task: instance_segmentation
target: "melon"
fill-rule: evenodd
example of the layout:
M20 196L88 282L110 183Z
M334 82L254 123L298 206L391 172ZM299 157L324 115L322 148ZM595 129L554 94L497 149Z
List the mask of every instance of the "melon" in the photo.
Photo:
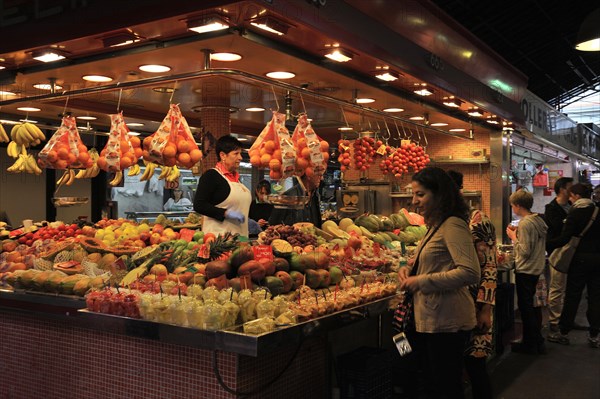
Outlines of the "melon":
M344 218L340 220L339 224L339 228L347 232L348 232L347 228L352 225L354 225L354 223L352 219L348 218Z

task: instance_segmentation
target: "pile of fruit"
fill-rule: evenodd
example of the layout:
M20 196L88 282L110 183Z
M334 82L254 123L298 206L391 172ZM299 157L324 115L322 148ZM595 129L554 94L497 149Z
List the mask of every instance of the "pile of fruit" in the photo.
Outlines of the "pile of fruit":
M292 176L295 171L295 164L297 155L288 130L285 126L285 115L277 112L273 112L273 116L259 135L252 146L249 150L250 161L253 166L259 168L270 168L269 176L271 180L277 180Z
M81 140L77 128L75 117L65 115L59 128L48 141L46 145L40 152L38 156L38 164L42 167L48 167L56 169L79 168L88 168L92 166L93 162L86 146Z
M323 175L326 169L329 158L329 146L328 142L323 140L317 136L308 120L307 115L303 114L298 119L298 123L293 133L292 138L296 152L296 175L301 176L305 174L309 177L316 175Z
M387 153L387 157L380 162L379 166L383 173L392 175L394 177L399 178L404 174L411 172L415 173L426 167L430 161L429 155L425 153L424 147L412 143L404 143L399 147L395 149L391 148Z
M295 227L281 224L281 225L270 226L264 231L259 234L259 238L261 243L269 245L276 239L281 239L285 240L294 246L304 247L309 245L316 246L319 244L318 239L314 234L306 233Z

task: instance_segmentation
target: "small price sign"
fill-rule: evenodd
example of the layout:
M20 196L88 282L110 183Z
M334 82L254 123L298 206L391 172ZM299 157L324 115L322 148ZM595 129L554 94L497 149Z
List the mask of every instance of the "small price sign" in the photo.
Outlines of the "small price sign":
M195 230L187 229L186 230L185 228L180 230L180 236L179 238L188 241L186 242L191 242L196 231Z
M273 256L272 247L269 245L258 245L252 247L254 254L254 260L259 261L262 259L267 259L272 261L273 260Z

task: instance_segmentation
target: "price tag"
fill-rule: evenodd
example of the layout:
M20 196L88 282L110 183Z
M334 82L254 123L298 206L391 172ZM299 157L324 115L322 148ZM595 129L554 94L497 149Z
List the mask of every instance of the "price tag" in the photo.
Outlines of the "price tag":
M254 254L254 260L259 261L263 259L273 260L273 256L272 247L269 245L258 245L252 247Z
M185 228L180 230L180 236L179 238L188 241L186 242L191 242L196 231L195 230L187 229L186 230Z
M384 155L386 154L386 145L382 145L377 149L376 153L383 156Z

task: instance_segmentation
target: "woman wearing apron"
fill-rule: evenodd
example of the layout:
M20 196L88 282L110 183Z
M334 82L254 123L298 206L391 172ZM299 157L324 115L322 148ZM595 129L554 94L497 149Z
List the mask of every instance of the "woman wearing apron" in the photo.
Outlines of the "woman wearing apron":
M205 233L210 232L217 235L227 232L238 233L242 236L248 236L248 213L252 199L251 192L240 182L238 170L241 159L241 143L231 135L219 138L216 144L216 150L219 160L214 168L206 171L201 177L199 181L194 201L194 211L204 215L202 229Z

